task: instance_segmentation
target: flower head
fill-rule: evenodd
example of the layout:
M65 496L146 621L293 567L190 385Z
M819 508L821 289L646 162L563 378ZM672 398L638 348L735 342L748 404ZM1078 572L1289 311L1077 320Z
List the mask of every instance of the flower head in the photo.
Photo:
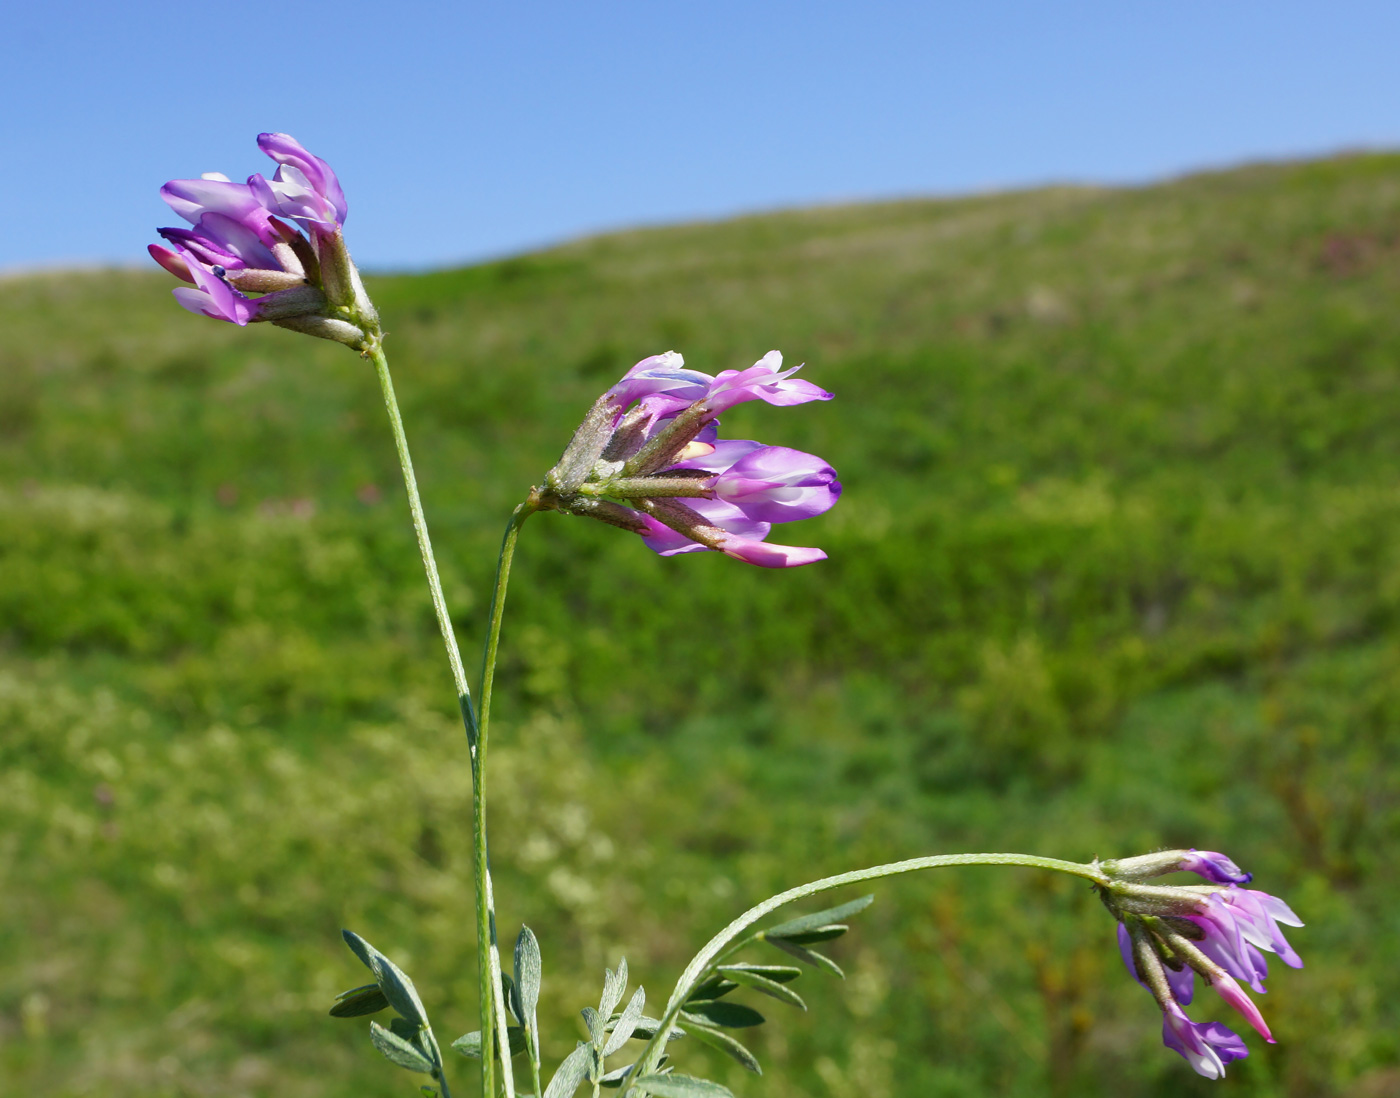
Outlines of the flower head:
M675 351L641 360L595 403L560 461L532 496L539 507L597 518L640 534L649 547L664 556L711 550L763 567L793 567L826 558L823 550L771 544L765 540L774 524L814 516L832 507L842 491L834 470L821 458L785 447L718 438L718 413L742 401L757 399L780 405L830 398L830 394L809 383L791 379L797 368L781 371L781 355L774 350L746 371L727 371L717 377L688 369Z
M1099 864L1109 883L1099 886L1100 895L1118 920L1119 948L1130 974L1152 993L1164 1015L1164 1043L1185 1057L1197 1072L1213 1079L1224 1075L1224 1065L1247 1055L1247 1048L1238 1036L1220 1023L1193 1023L1181 1009L1192 1002L1195 973L1199 975L1269 1043L1274 1039L1258 1008L1239 984L1241 980L1261 994L1268 967L1263 953L1270 951L1295 968L1302 963L1279 929L1279 924L1302 926L1301 920L1282 900L1263 892L1241 888L1237 882L1253 879L1222 853L1178 850ZM1192 871L1213 884L1175 886L1146 884L1148 879L1177 871Z
M267 321L362 348L377 328L377 320L339 232L346 213L344 196L332 169L286 134L262 134L259 146L280 165L271 182L258 174L239 184L216 172L194 179L172 180L160 189L163 199L189 227L169 227L158 230L168 246L150 245L149 253L164 269L195 286L173 291L180 304L194 312L241 325L254 321ZM281 218L291 218L308 229L307 237Z

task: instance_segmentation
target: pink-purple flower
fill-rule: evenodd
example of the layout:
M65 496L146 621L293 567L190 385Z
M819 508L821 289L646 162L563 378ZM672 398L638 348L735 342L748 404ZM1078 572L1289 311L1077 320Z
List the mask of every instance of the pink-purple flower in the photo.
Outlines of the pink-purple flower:
M642 535L647 546L664 556L711 550L763 567L793 567L826 558L821 549L774 544L765 540L775 524L815 516L828 510L840 496L841 486L832 467L821 458L794 449L744 440L720 440L717 431L719 414L742 401L760 400L779 406L829 399L831 394L781 368L782 356L774 350L747 370L710 375L687 368L675 351L642 360L596 402L560 461L534 495L537 506L594 517Z
M297 221L314 232L331 233L343 227L348 210L343 192L335 173L325 161L313 155L288 134L263 132L257 139L261 150L280 165L270 181L259 173L249 177L248 185L261 204L269 211Z
M1253 879L1222 853L1181 850L1100 864L1110 881L1098 890L1118 920L1118 941L1126 968L1153 995L1164 1014L1163 1043L1184 1056L1197 1072L1213 1079L1223 1076L1225 1064L1248 1055L1244 1042L1222 1023L1193 1023L1181 1008L1192 1003L1194 977L1197 973L1268 1042L1275 1040L1257 1007L1240 985L1241 980L1260 994L1268 972L1265 953L1275 953L1286 965L1301 967L1301 960L1284 937L1279 925L1302 926L1301 920L1280 898L1239 885ZM1165 886L1142 883L1151 878L1175 871L1191 871L1213 883L1206 885Z
M1214 1079L1224 1077L1226 1064L1249 1055L1243 1039L1219 1022L1194 1023L1176 1003L1169 1003L1163 1010L1163 1042L1165 1046L1181 1054L1200 1075Z
M239 184L216 172L197 179L172 180L161 189L162 198L189 225L158 230L168 246L150 245L150 254L164 269L194 286L173 291L181 305L193 312L241 325L263 320L360 347L375 324L373 309L364 295L340 231L347 209L339 182L329 166L286 134L261 134L258 145L279 164L271 181L258 174ZM283 218L294 220L308 230L305 237Z
M776 405L793 405L811 401L831 399L831 395L812 383L793 377L801 366L782 370L782 354L774 349L745 371L729 370L713 376L684 368L683 356L673 351L641 360L608 392L620 409L643 397L650 397L650 409L658 415L674 414L698 401L712 418L738 404L757 399Z

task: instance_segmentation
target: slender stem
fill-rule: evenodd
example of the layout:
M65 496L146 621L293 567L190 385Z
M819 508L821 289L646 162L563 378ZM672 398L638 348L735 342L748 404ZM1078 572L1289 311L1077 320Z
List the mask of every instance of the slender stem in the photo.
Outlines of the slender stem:
M636 1061L637 1066L628 1076L617 1098L623 1098L632 1091L634 1082L655 1070L657 1060L691 991L706 977L717 960L727 953L726 947L755 922L788 903L818 893L843 886L920 870L973 865L1002 865L1041 868L1072 874L1105 885L1109 879L1094 865L1029 855L1002 853L973 853L915 858L840 874L795 887L768 899L746 911L713 937L692 960L678 980L660 1024Z
M459 700L465 712L470 710L470 693L459 649L440 581L407 441L388 366L381 344L375 342L370 354L378 375L401 467L416 536L427 578L434 610L446 649Z
M543 1094L540 1071L541 1064L537 1032L532 1034L529 1052L535 1098L540 1098Z
M484 648L480 681L481 691L481 705L477 728L477 752L480 759L485 760L496 661L498 653L500 632L514 551L520 528L537 507L528 501L517 506L511 515L502 541L491 605L487 640Z
M486 845L484 783L484 751L479 750L477 723L459 647L442 589L406 437L388 365L380 340L374 339L366 351L376 368L399 459L413 523L428 583L431 599L450 665L471 753L473 779L478 958L481 979L480 1000L480 1029L482 1036L482 1098L495 1098L495 1059L492 1054L494 1030L498 1023L504 1081L508 1098L514 1097L499 957L495 942L493 901ZM499 635L499 603L503 603L503 589L498 570L498 589L492 605L492 639ZM509 559L505 559L505 570L508 575ZM494 659L494 643L489 644Z
M433 1077L440 1087L441 1098L451 1098L451 1091L444 1072L440 1048L431 1027L429 1025L426 1030L428 1041L433 1057L435 1069Z
M470 726L473 732L473 796L475 863L477 881L485 883L477 892L478 956L481 983L483 1072L491 1044L489 1027L494 1024L500 1054L502 1078L507 1098L515 1098L513 1070L509 1048L509 1038L487 844L485 767L489 742L489 724L496 660L512 561L520 527L534 510L533 504L521 504L513 512L502 541L489 615L488 633L483 655L481 678L481 705L479 717L473 717ZM488 1018L485 1006L494 1003L494 1018ZM482 1098L494 1098L494 1092L486 1091Z

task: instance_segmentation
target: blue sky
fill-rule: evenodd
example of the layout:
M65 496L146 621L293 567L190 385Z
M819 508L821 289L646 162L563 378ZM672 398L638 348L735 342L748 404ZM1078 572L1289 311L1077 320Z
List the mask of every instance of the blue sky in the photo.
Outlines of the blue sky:
M220 169L236 179L269 167L253 143L260 130L288 131L337 168L350 200L349 243L363 266L419 269L506 254L605 229L820 202L1025 186L1052 181L1135 182L1251 159L1312 155L1359 147L1400 147L1400 4L1375 2L1012 2L763 2L424 2L420 0L221 4L52 2L10 10L0 51L1 130L7 171L0 173L0 267L140 260L155 226L173 222L156 192L163 181Z

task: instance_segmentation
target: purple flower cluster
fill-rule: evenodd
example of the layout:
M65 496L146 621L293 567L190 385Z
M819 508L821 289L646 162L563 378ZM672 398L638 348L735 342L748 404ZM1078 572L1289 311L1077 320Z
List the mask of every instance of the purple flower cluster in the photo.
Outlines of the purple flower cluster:
M763 567L792 567L826 559L823 550L767 543L765 539L774 524L815 516L832 507L842 491L834 470L823 459L791 448L718 438L718 415L739 403L756 400L782 406L829 399L832 394L793 376L799 367L782 370L782 355L773 350L746 371L729 370L714 376L685 368L681 354L669 352L642 360L597 401L558 464L535 494L536 506L597 518L640 534L648 546L663 556L711 550Z
M348 206L332 168L287 134L265 133L258 136L259 147L279 165L271 180L258 173L239 184L216 172L194 179L171 180L160 191L166 203L191 227L168 227L157 230L169 246L149 245L149 253L165 270L194 286L174 289L174 296L187 310L242 326L254 321L267 321L356 345L365 340L365 328L373 326L374 316L340 234Z
M1224 1075L1224 1065L1248 1055L1243 1039L1220 1023L1195 1023L1181 1009L1192 1002L1196 972L1268 1042L1275 1040L1257 1007L1240 985L1241 981L1260 994L1268 971L1264 954L1271 951L1292 968L1303 963L1284 937L1279 925L1302 926L1301 920L1282 900L1263 892L1239 887L1253 879L1224 854L1191 850L1167 852L1102 864L1111 881L1100 893L1119 920L1118 941L1128 971L1154 995L1163 1013L1163 1043L1182 1055L1202 1075L1214 1079ZM1165 873L1186 870L1213 883L1202 886L1151 886L1140 882Z

